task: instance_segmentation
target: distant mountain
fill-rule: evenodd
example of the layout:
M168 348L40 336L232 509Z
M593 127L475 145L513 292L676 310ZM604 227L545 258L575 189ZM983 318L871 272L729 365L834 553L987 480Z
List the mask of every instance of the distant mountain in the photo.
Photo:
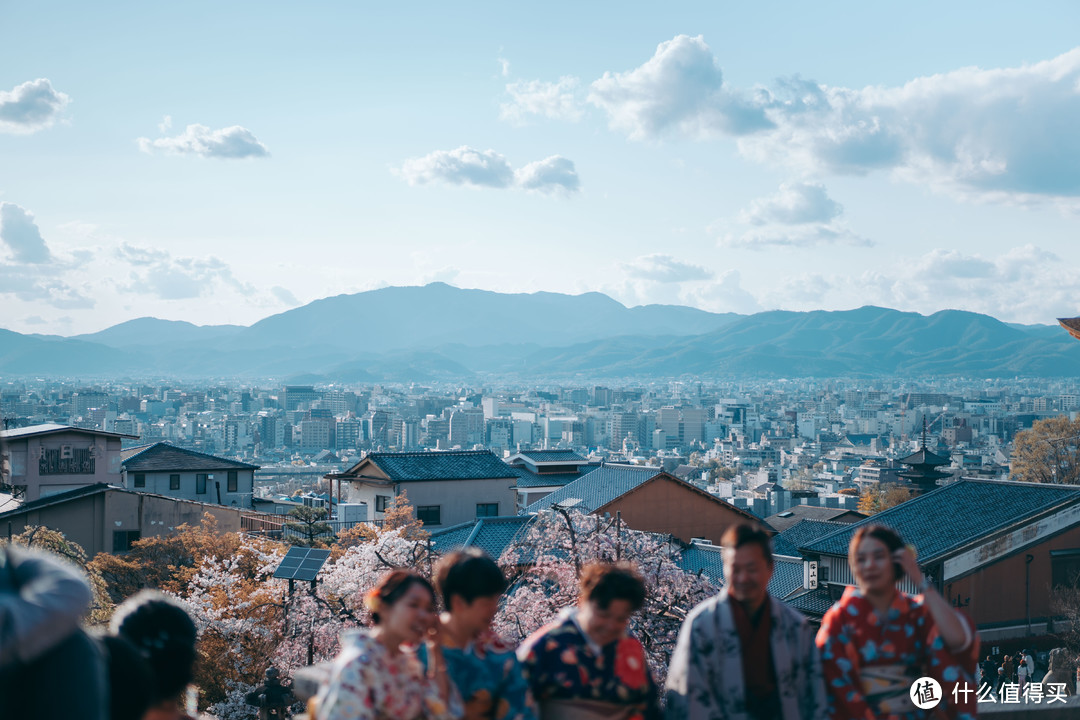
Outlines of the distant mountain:
M66 338L0 331L0 375L304 378L340 382L397 382L465 379L477 374L517 378L725 376L952 376L985 377L1033 376L1080 377L1080 345L1057 327L1008 325L986 315L947 309L929 316L870 306L848 311L766 312L748 316L714 314L689 308L658 305L628 308L597 292L574 296L551 293L507 294L455 288L438 283L422 287L392 288L328 298L262 320L250 327L202 326L143 317L90 335Z

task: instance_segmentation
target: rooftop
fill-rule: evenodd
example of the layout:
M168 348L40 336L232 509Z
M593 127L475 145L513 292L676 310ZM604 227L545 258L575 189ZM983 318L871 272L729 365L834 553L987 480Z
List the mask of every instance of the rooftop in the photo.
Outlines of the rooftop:
M587 459L578 454L576 451L567 449L556 449L552 450L526 450L518 452L511 460L521 457L535 465L544 463L561 464L566 464L587 463Z
M457 525L431 533L432 548L440 554L445 554L454 550L476 546L498 561L503 552L534 518L530 516L507 516L503 517L479 518L474 521Z
M977 541L1061 507L1080 503L1080 486L1053 485L993 480L964 479L919 496L853 524L843 525L833 532L803 545L800 549L813 553L846 556L851 536L861 525L882 524L892 527L908 542L916 547L920 563L930 562L959 550Z
M138 435L133 435L50 423L46 423L9 430L0 430L0 437L9 440L67 432L72 432L118 438L137 439Z
M766 520L775 529L782 532L804 519L815 520L833 521L839 518L852 522L862 519L864 515L855 511L847 509L805 505L794 505L786 511L769 516Z
M661 468L648 466L614 465L604 465L582 476L530 505L526 511L533 513L557 505L576 508L586 512L595 511L636 488L663 472Z
M363 463L370 460L394 482L426 481L470 479L517 479L517 473L491 452L485 451L434 451L430 452L372 453L343 475L347 476Z
M259 466L244 463L177 447L164 442L160 442L149 445L124 449L121 453L122 463L127 472L153 472L215 470L257 470Z

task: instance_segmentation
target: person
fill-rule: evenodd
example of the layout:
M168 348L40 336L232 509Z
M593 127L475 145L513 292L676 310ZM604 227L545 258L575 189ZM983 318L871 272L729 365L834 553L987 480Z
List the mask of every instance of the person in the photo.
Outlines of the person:
M1023 653L1018 653L1015 658L1017 670L1017 679L1019 686L1019 691L1021 695L1023 694L1029 678L1029 670L1026 662Z
M848 559L857 587L847 587L841 599L826 612L817 637L828 690L830 716L835 719L860 718L882 720L914 720L929 717L930 709L922 710L915 701L938 701L937 708L956 720L975 718L977 694L958 692L963 683L973 686L973 672L978 649L971 623L947 603L922 574L913 552L893 529L875 524L859 527L850 541ZM931 685L914 698L913 686L920 677L929 677L939 682L941 698L937 698ZM921 594L911 597L895 587L905 573L918 588Z
M109 695L109 720L142 720L146 714L154 706L157 681L146 659L140 650L121 636L108 634L97 637L106 658Z
M984 684L994 689L997 683L997 665L993 660L991 655L987 655L984 661L980 663L981 673L980 687Z
M1035 661L1032 652L1028 649L1024 649L1022 652L1024 659L1027 664L1029 681L1034 682L1035 678Z
M517 650L524 673L544 720L583 720L597 718L624 720L657 720L660 716L658 690L648 666L642 644L626 632L632 615L643 607L646 590L644 580L632 565L625 563L592 563L582 569L579 584L579 595L576 607L564 610L557 619L534 632Z
M179 720L190 717L184 712L181 696L193 679L197 654L196 645L198 637L197 628L188 613L177 601L158 591L143 590L123 602L116 610L110 624L110 629L113 634L131 643L145 661L154 680L150 705L142 720Z
M460 699L448 679L446 663L438 641L438 626L435 610L435 592L429 581L412 570L397 569L387 572L364 598L371 616L372 627L348 630L343 634L341 651L333 663L328 680L322 685L313 703L315 720L446 720L463 717ZM429 640L428 667L424 667L417 655L417 646Z
M671 660L666 686L667 718L698 720L717 718L756 720L814 720L825 716L826 701L821 664L812 629L804 617L768 593L768 584L773 572L771 541L765 530L745 524L730 526L721 539L725 586L719 594L695 607L683 624Z
M500 599L507 586L506 578L496 562L480 549L471 548L450 553L440 560L435 569L434 576L445 610L440 617L439 639L450 679L462 698L466 720L535 720L536 712L529 689L513 647L507 644L490 629L498 609Z
M102 720L108 716L105 660L99 647L80 627L80 622L90 605L92 596L88 583L77 568L55 555L9 543L0 545L0 718L32 717L41 720L78 717L90 720ZM56 678L64 678L65 692L55 692Z

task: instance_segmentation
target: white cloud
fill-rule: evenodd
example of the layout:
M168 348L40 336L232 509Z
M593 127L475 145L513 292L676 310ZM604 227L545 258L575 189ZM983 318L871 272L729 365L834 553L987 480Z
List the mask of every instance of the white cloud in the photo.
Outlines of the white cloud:
M742 213L739 221L753 225L765 225L774 223L793 224L821 222L829 222L843 212L842 206L829 197L823 184L796 182L782 184L776 194L752 202L750 208Z
M548 193L572 193L579 188L579 180L573 162L559 156L554 156L526 165L515 172L505 157L492 150L481 151L467 146L462 146L450 151L435 151L425 156L406 160L400 169L395 171L411 185L419 185L435 183L504 189L516 187L522 189Z
M68 96L53 89L49 80L44 77L18 85L12 91L0 91L0 132L21 134L30 133L51 126L70 101Z
M31 213L16 204L0 201L0 241L10 249L16 262L30 264L40 264L49 262L51 258L49 250Z
M722 134L742 135L769 128L772 124L766 117L762 106L726 85L719 65L701 36L681 35L660 44L653 57L638 68L624 73L608 72L591 84L588 101L607 112L611 126L626 133L633 139L654 138L670 131L694 137L706 137Z
M508 77L510 74L510 62L507 58L499 57L497 60L500 66L500 73L502 77Z
M166 115L158 126L159 131L161 134L165 134L172 129L172 119L170 115Z
M714 274L701 266L679 261L669 255L663 254L653 254L640 257L630 263L625 263L621 266L631 278L649 280L661 283L674 283L709 280Z
M270 291L271 295L280 303L291 307L295 307L302 304L290 290L281 286L273 286Z
M116 251L116 256L130 266L130 282L119 287L123 291L151 295L164 300L178 300L202 297L214 293L220 284L246 294L254 294L255 288L238 280L225 262L213 256L204 258L176 257L165 251L134 246L125 242Z
M171 154L192 154L207 158L233 159L269 156L269 151L254 135L250 130L240 126L235 126L214 130L199 124L187 125L184 132L176 136L156 139L138 138L137 142L142 152L151 153L155 150L161 150ZM171 125L171 117L166 119Z
M573 162L566 158L559 156L552 156L543 160L531 163L515 171L515 182L519 188L545 193L574 193L580 188L580 181Z
M780 247L811 247L824 244L842 244L852 246L873 246L872 241L851 231L840 219L843 209L841 205L829 197L825 185L803 182L783 183L776 194L755 200L737 216L741 228L727 228L719 235L719 245L730 248L762 249Z
M506 85L506 91L511 97L511 101L501 105L500 118L519 124L523 123L531 116L539 116L551 119L577 121L583 114L577 95L579 79L567 76L554 83L540 80L524 81L517 81Z
M420 285L425 285L438 282L453 285L456 279L460 276L461 272L459 269L451 266L446 266L439 269L428 272L423 275L420 280Z

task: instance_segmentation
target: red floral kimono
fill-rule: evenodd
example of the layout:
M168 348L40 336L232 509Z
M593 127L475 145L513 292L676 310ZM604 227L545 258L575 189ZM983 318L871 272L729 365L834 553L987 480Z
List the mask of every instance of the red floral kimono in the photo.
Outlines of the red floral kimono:
M954 653L947 648L921 596L910 596L898 591L884 619L875 612L870 602L855 587L848 587L841 599L824 616L816 641L821 653L831 717L835 720L921 720L930 716L932 709L919 709L910 694L913 683L921 677L933 677L941 686L938 708L955 720L970 720L976 717L977 692L964 693L964 689L976 690L974 671L978 650L974 639L961 651ZM963 618L971 633L970 622Z
M652 720L661 718L658 701L658 691L647 665L644 649L638 640L628 636L601 648L590 641L576 621L576 612L566 612L558 619L535 632L518 648L518 656L534 697L542 709L542 717L548 717L545 707L549 702L580 701L601 703L633 708L625 717L635 720Z

